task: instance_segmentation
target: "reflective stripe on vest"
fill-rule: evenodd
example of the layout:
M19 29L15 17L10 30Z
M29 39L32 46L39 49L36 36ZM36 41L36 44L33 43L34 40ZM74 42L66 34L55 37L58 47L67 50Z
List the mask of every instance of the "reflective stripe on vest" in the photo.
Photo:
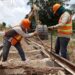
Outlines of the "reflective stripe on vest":
M22 37L23 36L17 35L13 37L11 41L11 44L14 45L22 39Z
M57 31L58 31L58 33L63 35L66 34L67 35L72 34L72 20L70 19L71 20L64 25L65 26L59 27ZM62 18L63 14L59 20L59 23L61 23Z

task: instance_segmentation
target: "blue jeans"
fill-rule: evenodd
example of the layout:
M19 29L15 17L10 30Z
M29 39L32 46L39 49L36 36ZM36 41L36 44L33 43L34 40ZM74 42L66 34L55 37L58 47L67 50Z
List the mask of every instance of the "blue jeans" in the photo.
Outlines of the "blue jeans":
M3 61L6 61L8 56L9 51L11 46L11 44L8 40L8 37L5 37L3 43L3 55L2 53L3 57ZM17 49L22 60L23 61L25 61L26 60L24 52L21 46L20 42L18 42L14 47Z
M55 50L56 54L59 54L63 57L67 59L67 47L70 40L70 38L62 37L57 37L56 43L55 46Z

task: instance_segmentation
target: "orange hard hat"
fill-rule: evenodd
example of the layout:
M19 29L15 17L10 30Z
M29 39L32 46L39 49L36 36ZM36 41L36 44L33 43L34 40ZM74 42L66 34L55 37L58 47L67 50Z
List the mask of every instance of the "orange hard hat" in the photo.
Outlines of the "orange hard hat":
M57 11L61 6L61 5L57 3L53 5L53 9L54 15Z
M21 23L22 27L25 29L29 29L30 27L30 23L29 19L23 19Z

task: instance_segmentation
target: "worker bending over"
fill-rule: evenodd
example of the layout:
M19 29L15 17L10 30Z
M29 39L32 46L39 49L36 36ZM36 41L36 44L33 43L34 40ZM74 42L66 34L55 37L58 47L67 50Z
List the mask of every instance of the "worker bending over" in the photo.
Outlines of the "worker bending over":
M23 37L25 38L30 37L36 35L36 31L35 31L32 33L27 34L26 31L30 29L30 20L28 19L23 19L20 25L13 28L7 31L4 36L3 47L3 61L2 59L3 62L7 61L7 59L10 47L11 47L11 45L15 47L18 51L23 62L24 61L26 60L24 52L21 46L20 42Z

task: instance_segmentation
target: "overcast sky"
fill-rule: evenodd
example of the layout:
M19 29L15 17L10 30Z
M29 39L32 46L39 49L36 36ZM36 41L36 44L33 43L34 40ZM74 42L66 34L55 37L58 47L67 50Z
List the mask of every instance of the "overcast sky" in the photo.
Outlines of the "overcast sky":
M11 25L19 24L19 23L25 16L30 10L30 6L27 6L26 2L27 4L28 0L0 0L0 23L4 22L3 21L7 23L8 25L12 24Z
M75 0L70 0L69 4L70 3L71 4L75 4Z
M30 6L28 6L25 4L29 1L27 0L0 0L0 23L4 22L3 21L7 23L7 25L12 25L13 26L20 23L20 21L24 18L27 13L29 13L30 9ZM68 3L73 4L75 3L75 0L72 0Z

